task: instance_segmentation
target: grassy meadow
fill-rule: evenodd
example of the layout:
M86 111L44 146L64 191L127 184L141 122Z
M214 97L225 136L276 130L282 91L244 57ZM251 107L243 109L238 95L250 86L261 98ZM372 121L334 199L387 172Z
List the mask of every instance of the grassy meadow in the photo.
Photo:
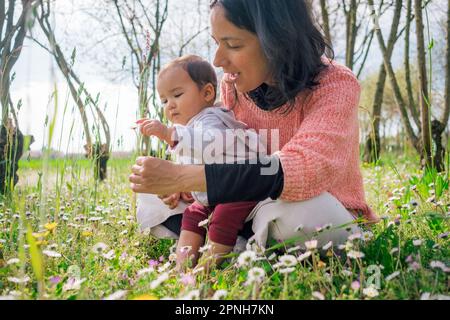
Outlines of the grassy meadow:
M450 204L448 173L423 172L416 169L418 161L414 156L386 155L378 165L363 165L366 194L369 205L382 217L381 222L360 234L351 235L346 244L336 247L329 243L320 248L313 239L300 239L294 244L272 243L264 250L249 247L247 251L230 256L223 265L209 274L202 272L181 274L175 271L172 252L175 242L171 240L160 240L139 232L135 217L135 197L129 188L128 177L134 159L110 159L107 180L103 183L96 183L93 178L91 161L84 159L75 160L60 159L44 162L40 160L21 160L19 174L21 179L12 196L0 200L0 299L308 299L449 299L449 230ZM325 232L338 226L318 226L317 232Z

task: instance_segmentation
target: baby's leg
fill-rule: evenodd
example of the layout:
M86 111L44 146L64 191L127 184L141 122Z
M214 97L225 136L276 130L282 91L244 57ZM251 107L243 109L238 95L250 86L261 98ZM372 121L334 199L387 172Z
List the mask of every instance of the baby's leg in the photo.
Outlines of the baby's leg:
M177 256L177 265L178 269L182 269L186 267L192 267L196 265L199 254L199 249L204 243L206 232L206 228L197 226L200 222L208 218L212 211L212 208L206 207L196 201L184 211L182 221L180 237L178 243L176 252Z
M239 202L237 203L221 204L216 206L211 218L208 235L210 247L208 251L205 253L205 257L201 259L204 266L209 267L214 264L219 265L223 260L225 255L231 252L237 240L238 233L243 227L247 217L256 205L258 202Z
M177 260L176 258L177 268L180 270L184 269L188 267L192 267L196 265L199 255L199 249L204 243L205 238L204 236L194 232L186 230L182 230L178 242L176 252Z

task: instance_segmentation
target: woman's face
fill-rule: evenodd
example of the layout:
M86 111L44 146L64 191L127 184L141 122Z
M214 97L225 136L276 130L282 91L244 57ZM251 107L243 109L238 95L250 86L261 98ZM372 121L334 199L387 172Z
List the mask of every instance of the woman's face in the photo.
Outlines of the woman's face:
M228 74L228 79L234 83L238 92L244 93L255 89L265 82L270 84L270 74L267 59L262 50L258 37L254 34L246 30L238 28L228 20L225 15L225 10L219 5L213 8L211 12L210 19L213 37L218 46L214 60L214 65L223 69L224 73Z

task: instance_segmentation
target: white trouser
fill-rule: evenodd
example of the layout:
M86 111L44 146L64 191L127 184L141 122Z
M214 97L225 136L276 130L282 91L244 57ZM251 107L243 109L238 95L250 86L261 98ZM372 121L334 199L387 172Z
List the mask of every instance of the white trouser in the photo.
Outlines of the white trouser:
M252 229L255 234L252 238L259 246L265 246L269 238L281 241L298 238L297 244L302 245L306 240L317 239L319 247L331 240L335 246L345 242L349 234L359 232L359 227L353 223L354 217L336 198L327 192L314 198L299 202L290 202L267 199L258 203L248 217L246 221L253 219ZM178 236L160 224L171 216L183 212L187 205L181 202L177 208L170 210L157 196L149 194L138 194L137 213L137 220L142 231L149 229L151 234L159 238L172 238L177 240ZM331 224L331 229L317 233L317 229ZM349 227L335 228L349 223Z

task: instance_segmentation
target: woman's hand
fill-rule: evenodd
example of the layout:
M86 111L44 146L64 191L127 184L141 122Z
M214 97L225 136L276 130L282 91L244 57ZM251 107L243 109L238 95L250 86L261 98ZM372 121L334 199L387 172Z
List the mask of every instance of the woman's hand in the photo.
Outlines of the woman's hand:
M203 165L182 165L174 164L173 162L152 157L140 157L136 159L136 164L132 166L132 174L128 177L131 184L131 189L137 193L145 193L165 195L170 195L179 192L199 191L206 192L206 177Z

